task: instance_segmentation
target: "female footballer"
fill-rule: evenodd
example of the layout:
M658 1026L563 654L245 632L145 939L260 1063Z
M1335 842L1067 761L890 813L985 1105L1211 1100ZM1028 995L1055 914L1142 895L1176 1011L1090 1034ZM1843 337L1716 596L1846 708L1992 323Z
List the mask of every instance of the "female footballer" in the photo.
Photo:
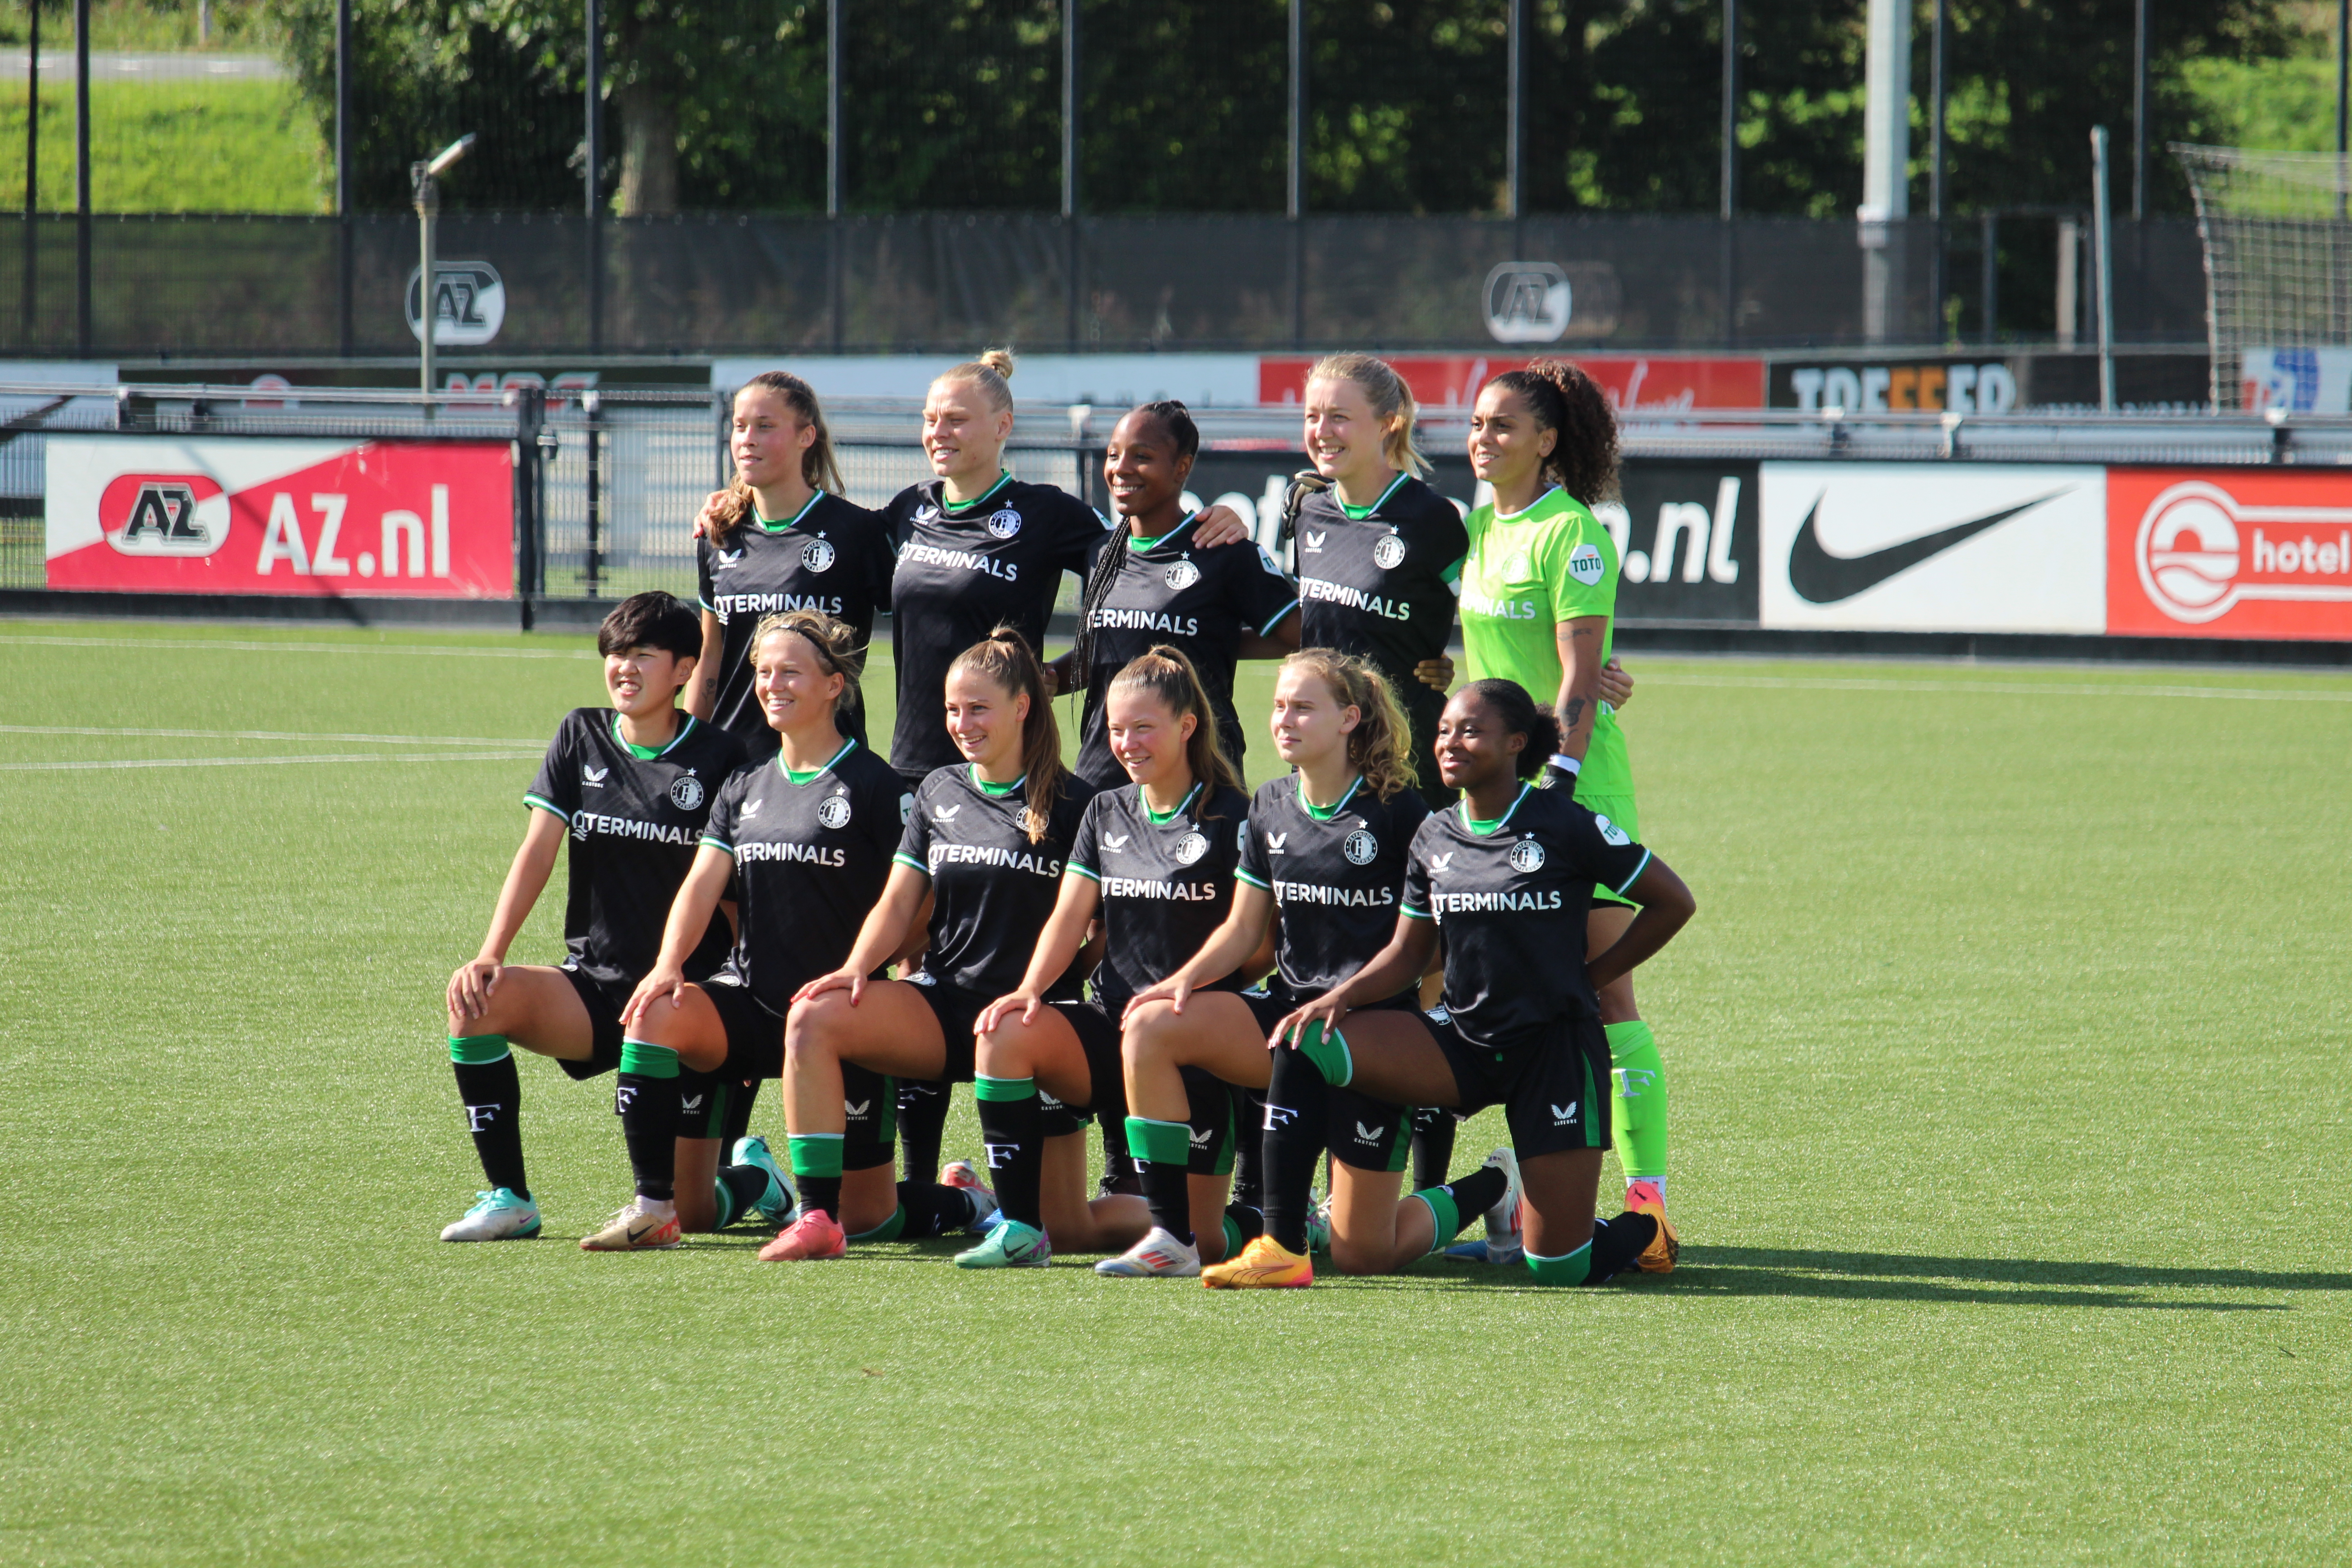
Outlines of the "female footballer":
M945 719L964 761L931 773L917 790L889 879L845 963L803 985L794 997L786 1032L786 1100L794 1131L838 1119L844 1063L897 1076L952 1083L973 1081L976 1018L988 1002L1017 986L1049 914L1080 817L1096 791L1066 770L1042 669L1022 635L1007 626L960 654L947 673ZM918 1200L903 1201L908 1232L919 1236L976 1226L995 1213L994 1201L966 1163L958 1161L928 1193L954 1195L948 1214L913 1214ZM867 978L905 947L928 897L930 910L924 966L906 980L878 981ZM1074 967L1052 990L1057 999L1076 999L1081 977ZM1135 1199L1115 1200L1132 1222Z
M1018 987L991 1002L979 1015L977 1100L1003 1214L984 1243L956 1259L964 1267L1045 1266L1055 1240L1072 1251L1126 1244L1089 1223L1083 1201L1083 1111L1122 1121L1140 1169L1150 1215L1126 1235L1135 1245L1096 1267L1104 1275L1197 1275L1202 1253L1192 1238L1189 1214L1220 1209L1230 1148L1230 1100L1202 1081L1203 1125L1126 1115L1118 1023L1128 998L1177 968L1226 917L1249 804L1215 740L1215 713L1189 659L1174 647L1156 647L1118 672L1105 693L1108 742L1132 782L1093 796L1080 820L1053 910ZM1098 916L1105 947L1089 1001L1055 1001L1053 995ZM1221 1229L1201 1238L1213 1260L1223 1254ZM1202 988L1233 988L1235 976L1213 977ZM1056 1163L1045 1155L1052 1143L1072 1152Z
M856 704L862 650L851 626L809 610L768 616L752 639L757 693L780 747L772 760L740 771L719 790L694 863L671 908L659 957L638 985L624 1015L623 1083L650 1087L682 1079L675 1103L695 1138L701 1094L710 1081L778 1077L783 1068L785 1019L793 995L809 978L839 966L884 885L907 814L908 797L895 772L845 733L840 715ZM810 1211L822 1212L837 1245L843 1224L861 1232L885 1226L899 1206L891 1179L891 1085L862 1068L817 1129L791 1139L792 1164L803 1176L803 1220L762 1250L761 1258L805 1256L783 1244L807 1231ZM732 881L739 899L739 931L726 966L701 984L688 983L678 962ZM709 1216L685 1213L698 1184L680 1181L677 1207L688 1228ZM625 1247L643 1217L625 1211L613 1228ZM635 1103L660 1105L662 1096L641 1091Z
M1130 1115L1164 1121L1185 1113L1187 1089L1179 1069L1200 1068L1228 1082L1269 1089L1263 1122L1265 1231L1234 1258L1202 1271L1204 1284L1230 1289L1310 1285L1309 1187L1316 1158L1327 1145L1334 1155L1329 1251L1342 1273L1397 1270L1451 1239L1464 1221L1485 1212L1498 1240L1516 1226L1514 1169L1507 1149L1461 1184L1398 1199L1406 1139L1402 1111L1347 1089L1308 1096L1328 1118L1303 1119L1291 1080L1313 1070L1288 1047L1269 1054L1265 1044L1277 1021L1367 965L1394 931L1409 848L1429 809L1414 789L1408 727L1386 679L1364 658L1312 648L1286 658L1276 684L1270 726L1277 752L1295 772L1261 786L1253 798L1232 912L1202 950L1165 979L1129 1000L1123 1045ZM1229 972L1255 946L1271 916L1276 933L1276 971L1263 995L1195 992L1199 983ZM1417 975L1391 996L1367 1002L1420 1028Z
M527 1181L520 1127L520 1084L510 1045L552 1058L575 1080L611 1072L622 1058L622 1008L660 948L659 921L688 871L714 794L743 760L743 747L726 732L677 710L678 690L693 679L702 638L692 612L666 592L633 595L609 613L597 634L611 708L580 708L564 718L524 799L530 819L478 955L457 970L446 986L449 1052L463 1106L488 1186L470 1211L442 1232L444 1241L487 1241L539 1235L541 1215ZM508 964L507 954L551 877L560 848L567 854L569 890L564 913L565 956L561 966ZM681 962L685 973L703 978L724 960L730 928L716 917L704 922ZM793 1203L788 1188L764 1175L750 1197L782 1224Z
M1609 1105L1600 1095L1610 1067L1595 993L1656 952L1696 911L1682 880L1612 820L1585 809L1566 790L1539 790L1528 782L1560 742L1558 727L1514 681L1475 680L1452 698L1441 716L1435 754L1442 777L1462 798L1422 824L1407 858L1402 906L1391 942L1370 964L1277 1022L1272 1040L1294 1044L1305 1065L1301 1120L1320 1121L1314 1087L1353 1089L1379 1101L1465 1110L1505 1106L1522 1186L1523 1260L1540 1284L1598 1284L1629 1265L1658 1273L1671 1269L1678 1242L1662 1209L1630 1211L1605 1224L1593 1219L1595 1191L1609 1132ZM1596 884L1639 905L1617 940L1581 966L1560 959L1583 934ZM1423 1019L1368 1005L1416 981L1437 949L1443 933L1445 1016Z
M1238 773L1244 754L1244 732L1232 706L1235 665L1244 653L1273 658L1299 646L1297 589L1261 550L1201 550L1194 536L1202 519L1184 508L1185 486L1200 447L1199 432L1183 403L1165 400L1138 406L1118 421L1105 452L1104 477L1115 510L1126 526L1101 541L1083 591L1076 646L1052 665L1058 690L1085 689L1077 772L1098 790L1128 782L1108 742L1103 692L1117 673L1155 644L1181 648L1199 673L1217 718L1216 740Z
M1461 608L1467 669L1474 679L1510 679L1532 692L1553 693L1562 740L1549 770L1589 809L1638 839L1639 821L1624 736L1599 683L1612 655L1619 559L1614 541L1591 510L1616 489L1618 446L1614 418L1604 393L1584 372L1564 362L1543 361L1489 380L1475 405L1468 442L1473 468L1495 497L1466 519L1472 544L1463 566ZM1628 1208L1664 1211L1668 1132L1666 1079L1653 1032L1640 1016L1628 966L1597 989L1612 1060L1613 1137L1626 1181ZM1587 938L1587 953L1597 954L1620 941L1636 915L1632 903L1604 889L1595 889Z
M814 610L851 626L861 647L870 639L876 615L889 605L896 553L882 517L849 502L818 399L807 382L782 371L758 374L734 395L730 439L735 482L714 499L705 536L696 542L704 655L688 703L691 711L737 735L755 760L766 760L779 743L756 699L750 653L754 630L766 616L794 610Z

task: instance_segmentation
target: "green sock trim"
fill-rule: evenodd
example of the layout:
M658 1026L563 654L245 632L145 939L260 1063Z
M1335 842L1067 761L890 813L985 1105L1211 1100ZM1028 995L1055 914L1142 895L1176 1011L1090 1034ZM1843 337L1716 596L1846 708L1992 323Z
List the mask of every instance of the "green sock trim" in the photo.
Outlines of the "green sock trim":
M680 1069L677 1053L672 1048L647 1042L624 1037L619 1068L621 1072L664 1079L677 1078Z
M1318 1023L1311 1023L1301 1032L1297 1046L1298 1052L1314 1065L1331 1087L1345 1088L1353 1080L1352 1056L1342 1033L1336 1026L1328 1031Z
M751 1205L747 1202L740 1204L732 1188L721 1176L714 1177L714 1197L717 1228L724 1228L734 1224Z
M866 1231L847 1236L845 1239L850 1242L862 1243L877 1243L897 1240L902 1233L906 1220L905 1211L902 1205L895 1209L891 1216L881 1225Z
M1659 1179L1668 1174L1669 1109L1666 1078L1653 1030L1643 1020L1632 1020L1605 1026L1612 1060L1612 1138L1627 1180Z
M1036 1098L1034 1078L1004 1079L979 1076L974 1079L974 1099L983 1101L1016 1102Z
M1135 1159L1158 1163L1189 1164L1191 1157L1191 1135L1188 1124L1129 1116L1125 1122L1129 1152Z
M1432 1247L1433 1251L1446 1246L1459 1234L1464 1223L1453 1194L1444 1186L1418 1191L1411 1194L1423 1203L1431 1211L1434 1224L1434 1237Z
M838 1179L843 1173L843 1134L790 1135L787 1140L790 1168L795 1176Z
M453 1063L462 1065L489 1065L511 1056L509 1038L501 1034L467 1037L447 1036L450 1058Z
M1591 1241L1568 1255L1546 1258L1528 1251L1524 1253L1524 1261L1538 1285L1569 1287L1584 1285L1589 1276L1591 1262Z
M1230 1215L1222 1216L1222 1226L1225 1247L1225 1258L1238 1258L1244 1245L1244 1239L1239 1226Z

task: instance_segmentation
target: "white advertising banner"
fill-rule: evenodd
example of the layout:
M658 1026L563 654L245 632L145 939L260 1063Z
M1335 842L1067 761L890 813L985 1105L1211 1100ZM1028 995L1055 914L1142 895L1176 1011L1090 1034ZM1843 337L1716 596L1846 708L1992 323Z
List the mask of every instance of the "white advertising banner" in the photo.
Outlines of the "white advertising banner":
M1759 620L1765 627L1977 632L2103 633L2106 615L2105 469L2096 466L1768 462L1761 466Z

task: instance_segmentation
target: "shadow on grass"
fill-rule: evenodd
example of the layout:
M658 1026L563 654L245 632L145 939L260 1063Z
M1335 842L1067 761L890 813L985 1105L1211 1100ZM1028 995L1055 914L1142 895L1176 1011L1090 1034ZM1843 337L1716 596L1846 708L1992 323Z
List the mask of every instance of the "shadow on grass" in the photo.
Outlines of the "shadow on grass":
M1780 1275L1877 1276L2045 1286L2247 1289L2305 1291L2352 1291L2352 1273L2278 1271L2242 1268L2182 1268L2092 1260L2066 1261L2024 1258L1979 1258L1812 1250L1692 1246L1682 1250L1683 1267Z

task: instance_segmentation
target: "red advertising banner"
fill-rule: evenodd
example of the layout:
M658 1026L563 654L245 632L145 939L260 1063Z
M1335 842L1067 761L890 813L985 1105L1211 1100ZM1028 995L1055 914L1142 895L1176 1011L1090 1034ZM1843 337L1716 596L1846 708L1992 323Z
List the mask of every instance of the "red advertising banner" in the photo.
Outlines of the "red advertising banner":
M505 442L374 442L53 437L47 443L47 582L49 588L176 593L501 598L513 596L511 461Z
M2352 472L2336 469L2145 469L2111 468L2107 484L2107 629L2110 634L2352 640Z
M1748 409L1765 406L1765 362L1756 357L1707 358L1570 353L1554 356L1506 355L1383 356L1409 384L1415 398L1425 408L1470 408L1479 389L1491 375L1523 367L1536 357L1570 357L1601 385L1619 412L1670 413L1695 409ZM1259 361L1259 402L1265 404L1298 403L1314 357L1263 357Z

